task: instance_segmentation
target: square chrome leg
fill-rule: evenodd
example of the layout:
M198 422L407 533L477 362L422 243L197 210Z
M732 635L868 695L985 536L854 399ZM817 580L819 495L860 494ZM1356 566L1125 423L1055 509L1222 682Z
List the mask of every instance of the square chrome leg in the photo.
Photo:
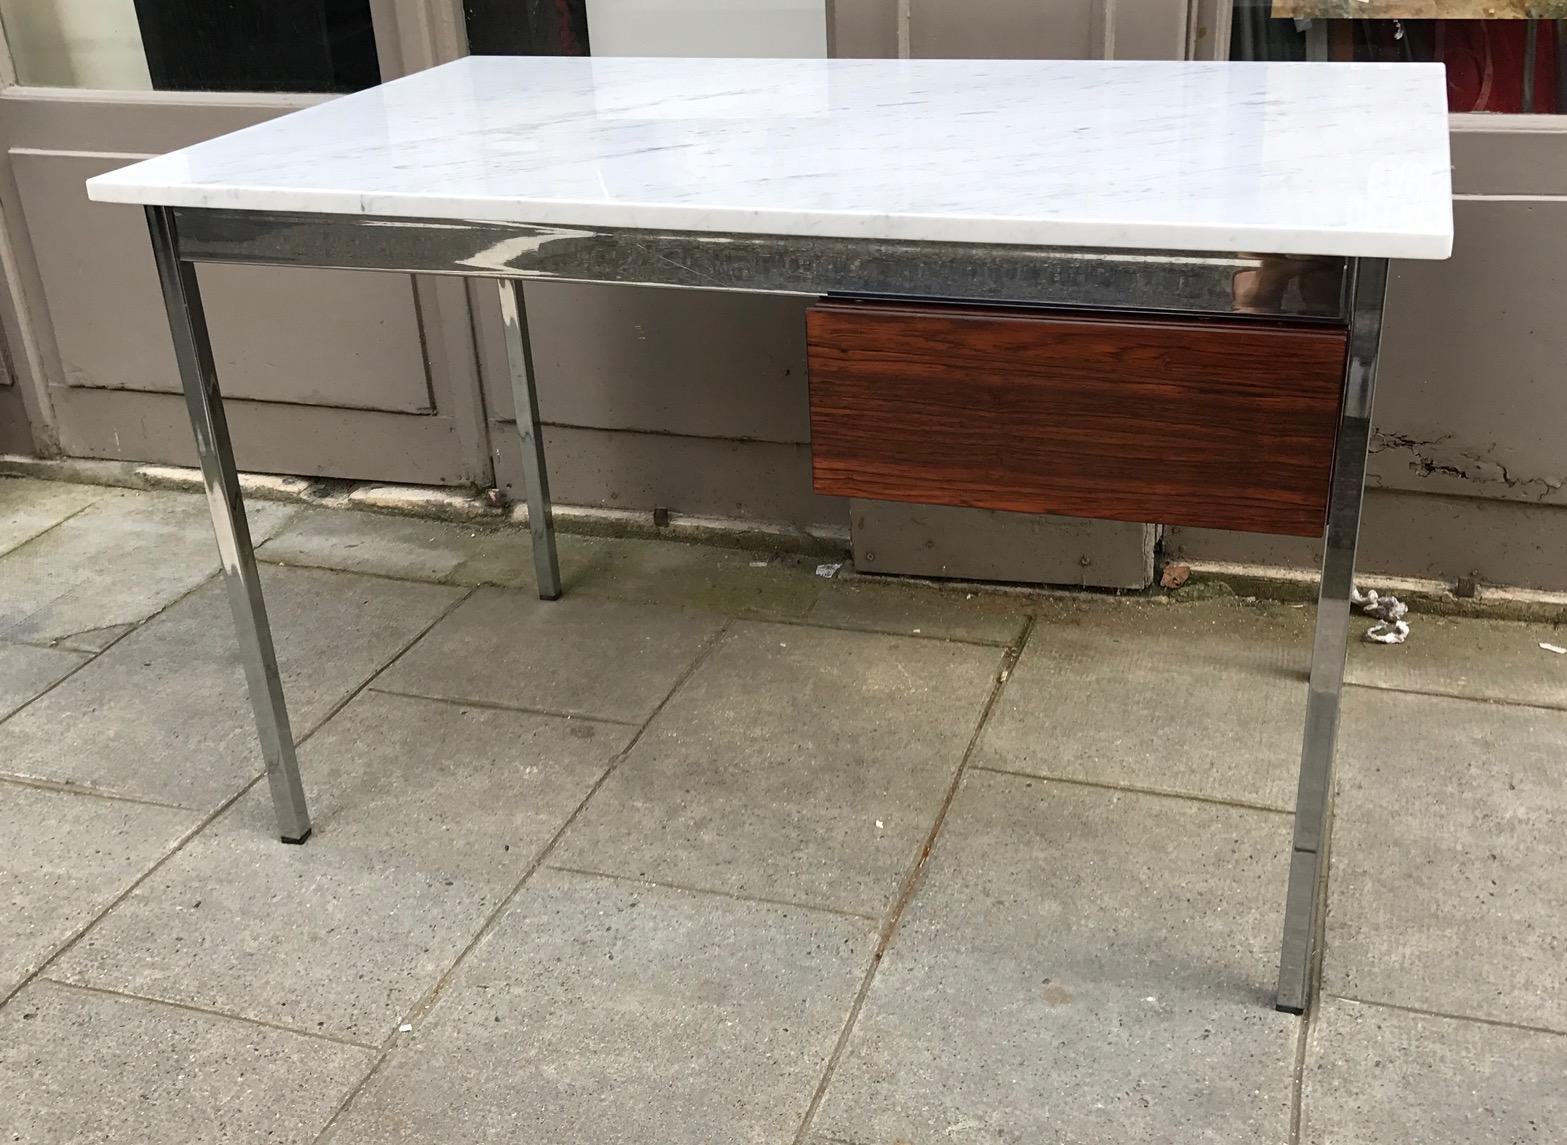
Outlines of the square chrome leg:
M285 843L304 843L311 829L275 653L252 547L194 266L180 259L172 212L168 208L148 207L146 211L152 244L216 536L225 583L237 633L280 834Z
M1350 617L1350 603L1362 502L1387 271L1386 260L1360 259L1354 269L1353 304L1344 389L1332 476L1295 818L1277 996L1277 1009L1300 1014L1309 1004L1326 894L1326 864L1331 821L1333 768Z
M528 517L540 599L557 600L562 594L549 488L539 416L536 379L522 291L516 280L502 278L498 282L500 304L527 490Z

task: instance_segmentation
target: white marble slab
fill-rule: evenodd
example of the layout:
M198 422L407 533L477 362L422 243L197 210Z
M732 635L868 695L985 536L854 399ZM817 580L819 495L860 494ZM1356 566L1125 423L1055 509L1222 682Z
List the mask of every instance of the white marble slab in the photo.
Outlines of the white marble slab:
M683 59L472 57L89 180L93 200L123 203L700 231L1073 246L1433 258L1449 255L1452 231L1444 69L1440 65L1411 64Z

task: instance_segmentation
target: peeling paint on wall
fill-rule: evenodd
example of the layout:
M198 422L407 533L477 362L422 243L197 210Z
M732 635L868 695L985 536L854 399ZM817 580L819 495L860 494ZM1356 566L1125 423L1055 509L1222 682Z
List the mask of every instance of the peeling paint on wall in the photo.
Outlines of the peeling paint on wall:
M1494 489L1499 486L1540 503L1567 501L1562 495L1564 480L1562 475L1525 476L1514 472L1510 466L1495 455L1495 443L1478 451L1454 442L1452 433L1427 439L1377 430L1370 445L1370 454L1407 452L1409 470L1423 477L1449 478L1479 486L1474 492L1478 494L1488 487Z

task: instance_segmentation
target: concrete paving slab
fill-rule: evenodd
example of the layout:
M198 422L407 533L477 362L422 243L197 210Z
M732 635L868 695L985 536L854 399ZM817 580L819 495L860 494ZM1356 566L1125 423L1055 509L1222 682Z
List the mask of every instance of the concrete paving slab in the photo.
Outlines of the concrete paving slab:
M729 549L674 541L579 537L561 545L563 591L673 607L691 607L739 615L784 618L802 617L815 601L823 583L814 573L819 558L786 553L766 553L750 549ZM535 585L530 572L526 586Z
M117 489L106 491L84 510L43 535L0 558L0 580L7 588L0 600L0 638L42 644L74 637L71 645L97 651L111 643L115 634L100 634L96 643L87 639L91 631L142 621L218 572L219 562L205 499L186 494ZM258 544L284 523L294 510L291 506L260 503L247 509L253 538Z
M893 580L870 580L862 578L833 579L825 584L821 595L806 617L813 624L1006 645L1017 638L1036 599L1024 595L935 589L930 586L901 584Z
M525 592L481 587L376 680L376 688L440 698L490 703L640 723L650 714L724 621L718 614L567 596L549 603Z
M553 863L878 916L890 905L905 872L916 861L972 735L1002 657L999 649L911 638L740 621L665 708L563 839Z
M874 915L914 856L969 729L969 664L901 650L955 648L995 666L1028 613L1041 621L976 760L989 766L1285 808L1293 794L1313 609L1229 601L1156 602L964 593L877 579L814 577L816 559L651 540L562 536L567 602L536 603L525 531L289 506L254 506L263 557L382 575L264 568L298 732L305 732L459 594L381 577L506 585L416 665L425 690L506 705L647 716L727 614L796 624L740 623L670 703L551 864L611 869L621 880L545 868L426 1012L420 1002L630 733L627 726L364 692L301 750L319 833L305 849L278 846L259 784L99 923L91 920L261 766L219 585L167 607L217 565L201 498L26 481L0 484L0 769L189 804L175 809L1 782L0 895L23 921L0 935L0 997L92 922L49 973L88 985L35 980L0 1009L0 1124L23 1140L312 1140L373 1056L315 1033L376 1044L410 1011L416 1025L331 1140L792 1140L872 949L866 920L734 897L752 894ZM1282 815L975 770L960 797L812 1127L816 1144L1285 1140L1295 1021L1270 1010L1289 821ZM1567 996L1558 963L1566 942L1567 662L1537 644L1567 645L1561 626L1417 616L1409 645L1351 648L1344 728L1324 997L1307 1047L1303 1142L1542 1141L1567 1136L1560 1089ZM123 636L116 648L7 720L21 702ZM319 1064L320 1048L352 1055L352 1069Z
M67 651L0 642L0 721L84 663L89 656Z
M1324 979L1328 992L1358 999L1567 1031L1567 977L1563 973L1567 930L1567 713L1355 688L1346 696L1336 797Z
M623 726L363 693L302 747L301 762L313 799L315 833L303 847L284 846L275 839L269 796L259 784L83 938L50 973L55 978L210 1008L314 1032L379 1044L450 966L602 774L631 731Z
M1289 835L1276 815L1242 809L970 771L951 811L920 886L878 970L812 1129L827 1141L1092 1145L1108 1142L1282 1142L1288 1138L1297 1021L1273 1010L1272 996Z
M215 580L164 612L37 701L0 724L0 770L207 810L234 794L263 768L224 587ZM295 737L304 735L457 598L462 590L336 573L265 566L262 575Z
M28 987L0 1012L0 1093L5 1094L6 1139L33 1145L118 1145L125 1142L156 1142L160 1145L237 1145L311 1142L344 1096L373 1063L371 1051L145 1001L119 998L41 981Z
M668 541L560 534L557 541L565 593L734 613L796 618L808 609L821 585L812 576L816 561L802 557ZM333 568L415 579L519 588L537 595L530 539L525 526L478 523L461 524L338 510L305 510L257 553L261 559L286 564Z
M1302 1145L1412 1145L1419 1142L1452 1145L1538 1145L1567 1139L1567 1036L1429 1016L1327 998L1312 1023L1303 1075Z
M1228 601L1176 604L1110 601L1056 604L1040 612L1030 639L1002 694L975 755L975 766L1207 797L1287 810L1293 807L1305 713L1312 618L1310 610Z
M1412 616L1412 635L1403 646L1376 646L1357 640L1352 644L1345 679L1359 685L1567 709L1567 657L1539 648L1541 642L1567 647L1567 629L1553 624L1456 618Z
M331 1136L334 1145L407 1142L507 1142L511 1145L553 1145L567 1141L612 1145L791 1141L847 1014L875 940L870 924L814 912L546 870L537 874L490 935L475 950L424 1022L397 1048L388 1064L353 1101Z
M15 477L0 476L0 554L4 554L60 523L106 494L108 490L97 487Z
M515 584L532 565L527 531L480 523L457 523L345 510L303 509L256 553L260 560L289 565L337 569L411 579L466 584Z
M0 901L6 902L5 925L0 928L0 998L4 998L198 824L199 816L188 811L33 788L0 781Z

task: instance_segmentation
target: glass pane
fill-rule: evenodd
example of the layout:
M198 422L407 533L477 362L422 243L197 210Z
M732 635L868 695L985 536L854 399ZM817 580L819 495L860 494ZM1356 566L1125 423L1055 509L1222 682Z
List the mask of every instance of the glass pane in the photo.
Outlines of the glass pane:
M30 85L157 90L348 92L380 82L369 0L0 0L0 15L21 83Z
M1567 0L1300 0L1235 0L1231 47L1232 59L1430 61L1445 64L1450 112L1563 113L1567 108ZM1419 18L1436 10L1448 18ZM1522 19L1525 13L1554 19ZM1350 10L1356 18L1342 18Z
M589 54L656 56L824 57L827 46L826 0L466 0L470 50L476 54Z
M587 55L590 49L586 0L464 0L470 53L476 54L511 55Z

